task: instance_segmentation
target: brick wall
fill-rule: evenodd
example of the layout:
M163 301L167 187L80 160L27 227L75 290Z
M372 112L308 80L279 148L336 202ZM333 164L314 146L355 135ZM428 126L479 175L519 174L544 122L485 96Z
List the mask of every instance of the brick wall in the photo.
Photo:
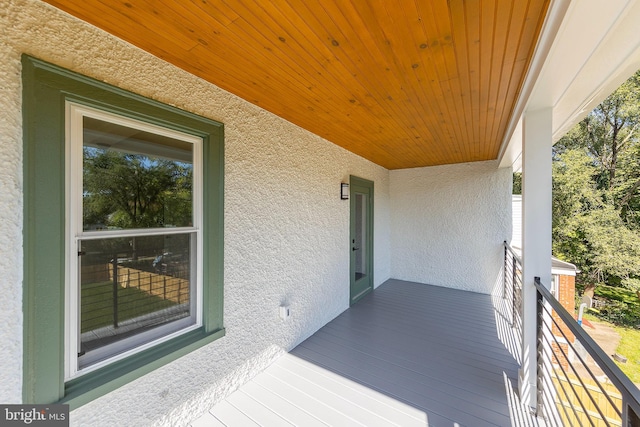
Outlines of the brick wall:
M557 275L557 288L556 297L562 306L572 315L575 313L575 276L565 275ZM561 341L565 339L571 342L575 341L573 335L560 319L558 315L554 311L552 316L554 320L552 327L552 333ZM566 369L568 368L568 362L567 357L569 354L569 346L566 344L561 344L562 352L555 343L553 343L552 348L553 352L557 355L557 359L551 361L557 364L559 359L561 365Z

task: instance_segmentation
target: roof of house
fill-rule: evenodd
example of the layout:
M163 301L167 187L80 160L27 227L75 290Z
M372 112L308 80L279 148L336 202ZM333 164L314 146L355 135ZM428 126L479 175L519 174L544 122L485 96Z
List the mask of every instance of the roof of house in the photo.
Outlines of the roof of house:
M552 273L555 274L575 275L580 272L575 265L558 259L559 258L552 257Z

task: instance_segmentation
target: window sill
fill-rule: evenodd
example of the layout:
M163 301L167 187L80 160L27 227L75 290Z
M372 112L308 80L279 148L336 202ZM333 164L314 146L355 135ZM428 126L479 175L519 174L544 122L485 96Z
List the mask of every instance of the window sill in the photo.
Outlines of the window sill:
M204 328L200 328L175 338L167 342L134 355L105 367L72 380L65 384L65 395L58 403L69 404L72 410L112 391L154 370L218 339L225 335L225 328L208 333L204 332Z

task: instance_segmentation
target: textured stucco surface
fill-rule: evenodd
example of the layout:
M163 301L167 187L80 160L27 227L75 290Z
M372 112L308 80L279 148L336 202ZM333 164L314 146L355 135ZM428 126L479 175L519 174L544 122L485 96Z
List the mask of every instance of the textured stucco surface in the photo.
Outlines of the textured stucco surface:
M22 147L21 142L22 137L20 109L20 64L11 60L12 48L4 43L8 33L4 21L6 12L4 6L0 5L0 122L0 310L0 338L2 342L0 348L0 403L20 403L21 398L22 342L22 225Z
M500 274L503 241L510 241L511 231L511 169L498 169L495 162L479 162L455 165L390 171L392 248L391 274L393 278L456 288L483 293L492 293Z
M220 399L348 307L349 293L349 202L339 200L339 183L354 175L375 181L375 285L390 278L390 221L389 172L306 131L61 12L37 0L0 0L0 109L0 239L0 291L2 295L0 315L0 361L0 403L20 402L22 375L22 139L20 56L25 53L154 99L225 123L225 323L227 336L72 412L72 425L182 425L195 418ZM285 323L278 318L278 306L283 303L290 305L292 317Z

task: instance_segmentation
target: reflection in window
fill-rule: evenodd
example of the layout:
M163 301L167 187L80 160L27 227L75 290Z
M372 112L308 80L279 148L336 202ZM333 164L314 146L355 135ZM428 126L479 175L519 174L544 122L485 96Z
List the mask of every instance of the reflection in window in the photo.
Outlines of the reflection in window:
M193 172L193 144L173 138L89 117L83 117L83 227L84 231L112 229L130 229L192 226Z
M81 301L80 308L80 355L78 359L80 368L112 356L132 347L125 342L142 333L164 326L142 340L135 339L136 346L160 336L195 323L191 287L193 273L192 240L194 236L190 234L183 234L110 238L81 241L80 274Z
M202 250L202 190L202 139L197 137L69 102L69 147L70 151L69 186L69 248L68 315L67 324L69 340L66 378L71 379L179 334L188 332L201 325L201 311L202 267L196 262Z
M368 249L367 244L367 194L355 193L355 259L355 270L356 280L365 277L367 272L367 253Z

